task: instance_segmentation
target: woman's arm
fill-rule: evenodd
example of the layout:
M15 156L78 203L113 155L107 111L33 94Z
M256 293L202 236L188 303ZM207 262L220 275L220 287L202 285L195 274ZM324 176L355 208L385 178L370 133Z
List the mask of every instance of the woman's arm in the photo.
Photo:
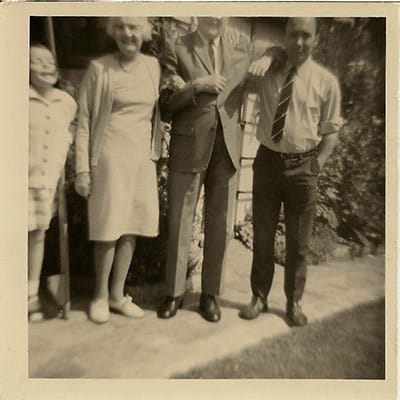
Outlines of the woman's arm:
M77 175L84 172L90 172L89 151L90 129L91 115L91 111L93 103L93 95L96 79L96 71L95 64L92 62L85 74L80 86L78 104L79 102L78 123L76 137L76 173Z
M90 175L90 162L89 157L91 114L93 103L94 91L96 80L96 71L95 64L92 62L87 70L81 83L79 94L79 101L78 123L76 137L76 144L75 148L76 154L76 171L75 190L82 196L86 198L90 195L90 186L91 182Z

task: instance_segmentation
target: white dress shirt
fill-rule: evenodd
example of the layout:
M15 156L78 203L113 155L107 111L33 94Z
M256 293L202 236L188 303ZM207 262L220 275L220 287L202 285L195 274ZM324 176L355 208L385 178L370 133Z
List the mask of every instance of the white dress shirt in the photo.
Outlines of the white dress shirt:
M341 94L338 81L332 73L309 58L303 64L299 66L294 75L292 94L285 120L285 124L282 139L276 143L271 139L271 132L281 90L291 66L288 62L282 71L268 70L260 84L260 113L257 131L257 137L260 143L274 151L286 153L299 153L306 152L316 147L324 135L335 133L339 131L342 125L341 110Z

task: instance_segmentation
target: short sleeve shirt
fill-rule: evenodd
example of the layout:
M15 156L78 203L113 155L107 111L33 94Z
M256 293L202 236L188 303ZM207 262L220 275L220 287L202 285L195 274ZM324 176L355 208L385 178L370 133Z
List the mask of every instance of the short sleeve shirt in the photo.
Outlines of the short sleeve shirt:
M77 106L73 98L65 92L55 88L52 91L48 99L43 98L39 94L33 87L30 87L29 94L29 187L32 188L54 189L56 186L65 164L67 154L73 139L73 135L70 126L75 117Z

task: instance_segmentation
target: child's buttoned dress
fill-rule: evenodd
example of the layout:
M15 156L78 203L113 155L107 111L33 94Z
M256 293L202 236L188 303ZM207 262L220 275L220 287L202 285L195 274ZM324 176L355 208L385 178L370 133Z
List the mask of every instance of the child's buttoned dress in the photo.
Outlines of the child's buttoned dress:
M28 206L28 230L47 230L54 212L54 203L55 193L58 181L64 169L68 151L73 139L70 129L71 123L74 119L77 107L73 98L67 92L54 88L46 99L40 96L34 88L30 86L29 95L29 183Z

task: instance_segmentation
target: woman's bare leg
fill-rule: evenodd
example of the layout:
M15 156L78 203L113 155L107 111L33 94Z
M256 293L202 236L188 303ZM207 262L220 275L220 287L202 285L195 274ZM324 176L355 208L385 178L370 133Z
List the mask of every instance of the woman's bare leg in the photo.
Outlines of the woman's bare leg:
M94 247L95 278L95 287L94 300L101 300L99 299L107 300L109 296L109 291L108 287L110 274L113 264L115 253L116 245L116 241L108 241L106 242L96 241Z
M132 261L136 246L136 236L132 235L122 235L117 242L114 261L112 279L110 291L110 300L118 302L123 298L124 294L124 287L128 272Z

